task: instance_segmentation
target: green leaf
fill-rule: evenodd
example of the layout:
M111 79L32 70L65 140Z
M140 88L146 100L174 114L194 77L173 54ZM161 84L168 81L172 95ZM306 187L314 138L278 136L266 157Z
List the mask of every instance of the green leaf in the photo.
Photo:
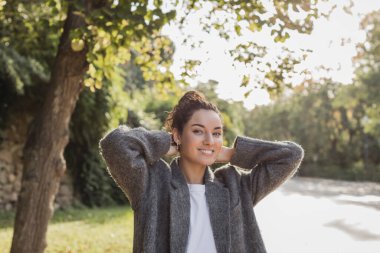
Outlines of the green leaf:
M241 83L240 87L247 87L250 81L250 76L248 75L244 75Z
M239 25L235 25L234 28L237 35L241 36L241 26Z

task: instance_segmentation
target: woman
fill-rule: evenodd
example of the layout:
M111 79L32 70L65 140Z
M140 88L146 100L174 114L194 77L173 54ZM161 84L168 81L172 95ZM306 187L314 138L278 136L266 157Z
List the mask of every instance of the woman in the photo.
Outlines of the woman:
M151 253L164 252L180 253L185 252L238 252L266 252L255 217L253 207L262 199L295 173L303 158L303 149L292 141L274 142L245 137L237 137L232 148L223 147L223 128L221 116L216 106L207 101L198 91L188 91L169 114L165 124L168 131L148 131L143 128L129 129L124 125L107 134L100 142L102 153L111 175L127 196L134 211L134 238L133 253L147 252ZM228 163L213 172L208 166L216 162ZM176 155L180 155L173 159L170 165L161 159L164 155Z

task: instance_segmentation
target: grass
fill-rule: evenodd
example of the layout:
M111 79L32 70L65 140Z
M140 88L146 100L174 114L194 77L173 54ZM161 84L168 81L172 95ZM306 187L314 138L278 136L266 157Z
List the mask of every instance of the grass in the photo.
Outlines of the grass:
M111 208L87 209L72 209L56 212L48 227L47 240L48 245L44 253L111 253L132 252L133 232L133 213L130 207L109 207ZM0 212L0 253L7 253L10 249L13 227L14 213L4 212Z

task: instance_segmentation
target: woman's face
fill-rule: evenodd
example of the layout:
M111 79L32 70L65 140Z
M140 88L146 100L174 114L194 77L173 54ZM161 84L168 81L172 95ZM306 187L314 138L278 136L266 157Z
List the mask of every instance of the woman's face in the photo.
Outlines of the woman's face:
M184 126L182 134L180 134L175 130L175 134L181 145L180 153L182 158L187 162L195 165L206 166L213 164L216 160L223 144L223 128L221 119L217 113L211 110L200 109L200 110L195 111L190 119Z

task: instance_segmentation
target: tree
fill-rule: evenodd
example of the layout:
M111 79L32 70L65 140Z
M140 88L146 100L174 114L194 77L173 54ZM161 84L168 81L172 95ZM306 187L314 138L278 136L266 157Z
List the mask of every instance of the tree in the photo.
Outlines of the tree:
M49 219L53 211L52 204L59 185L60 180L66 170L63 152L68 140L68 129L70 118L82 87L82 81L89 65L98 63L99 67L111 67L109 66L101 66L100 61L115 52L111 47L105 48L105 52L101 52L102 47L101 43L107 43L105 34L97 39L92 39L90 43L85 43L80 39L75 38L75 32L83 36L87 33L81 33L81 29L88 29L93 20L99 21L97 34L101 33L101 28L110 25L99 18L104 15L113 16L108 13L113 9L114 5L105 1L84 1L78 2L68 1L65 9L67 14L53 66L51 72L50 82L43 106L32 124L24 151L24 168L22 180L22 188L19 195L11 252L42 252L46 246L45 236ZM147 25L144 18L147 8L146 4L141 4L133 14L132 23L124 32L129 32L134 40L141 40L150 33L156 32L166 21L171 14L159 12L157 16L160 22L153 21ZM99 71L92 71L90 75L95 82L90 87L98 86L102 76L99 78ZM130 9L126 8L120 10L119 16L129 15ZM119 46L133 43L133 40L126 38ZM53 1L46 1L47 5L57 3ZM20 2L18 7L29 7ZM122 17L118 19L117 25L121 24ZM106 69L101 74L110 74ZM6 4L4 7L15 8ZM109 61L106 63L111 64L116 61ZM101 51L92 54L88 52Z
M37 116L31 128L24 150L24 167L22 181L22 186L19 196L11 252L42 252L46 246L45 236L49 219L52 214L52 208L54 197L58 190L60 180L65 171L65 162L63 158L63 151L68 141L68 124L77 99L81 89L81 80L87 68L86 57L86 51L75 52L71 49L70 30L84 25L84 18L74 15L72 6L68 8L68 13L55 62L53 67L48 91L41 111Z
M371 160L377 164L377 173L372 173L373 178L380 170L379 164L380 160L378 155L371 155L370 149L380 150L380 142L378 136L380 136L380 108L379 104L380 98L379 90L380 72L380 46L379 42L380 34L380 11L374 11L366 16L362 21L361 27L365 30L367 35L366 42L358 46L358 54L355 60L357 67L356 71L357 81L356 86L359 91L355 96L361 96L361 103L362 115L358 120L362 126L361 132L362 146L361 152L363 159L365 168L369 170Z
M96 0L66 1L51 0L28 2L15 0L11 3L4 1L0 1L0 25L8 29L2 29L1 41L5 46L36 60L50 73L50 79L42 107L31 125L24 153L24 167L21 190L18 202L11 252L42 252L46 246L45 236L49 219L53 212L52 204L61 178L66 170L63 152L68 140L70 118L82 88L82 83L92 89L101 88L103 82L109 80L120 80L124 73L116 66L130 60L132 48L140 53L135 61L141 67L144 79L159 82L161 86L174 85L174 79L166 62L161 61L162 48L167 46L167 40L160 35L161 27L175 18L175 4L163 7L163 1L118 1ZM261 1L250 3L243 1L175 1L189 12L208 5L212 7L207 21L203 22L204 30L214 29L227 39L230 32L234 32L238 35L244 32L260 30L264 26L269 26L275 39L278 43L290 36L287 31L294 30L305 34L311 30L313 21L318 15L316 8L316 1L273 1L274 13L266 16L267 10ZM292 20L289 14L290 10L306 14L303 20ZM242 49L250 57L241 59L246 63L259 59L260 55L251 60L250 44ZM50 28L56 32L45 37L40 35ZM269 76L269 80L280 80L276 71ZM230 17L234 22L232 31L227 26ZM289 70L289 61L285 59L285 64L278 64ZM186 12L179 22L184 23ZM35 32L33 28L38 28L41 34ZM228 18L221 21L218 17ZM35 38L30 37L37 34Z
M357 65L357 69L356 73L357 77L358 85L363 88L365 100L364 102L367 118L363 119L365 127L365 132L380 135L380 109L379 105L380 97L378 90L380 75L380 47L379 43L380 39L380 11L374 11L366 16L362 21L361 27L366 31L367 37L366 42L358 46L358 53L355 59ZM378 139L378 145L380 145L380 141Z

